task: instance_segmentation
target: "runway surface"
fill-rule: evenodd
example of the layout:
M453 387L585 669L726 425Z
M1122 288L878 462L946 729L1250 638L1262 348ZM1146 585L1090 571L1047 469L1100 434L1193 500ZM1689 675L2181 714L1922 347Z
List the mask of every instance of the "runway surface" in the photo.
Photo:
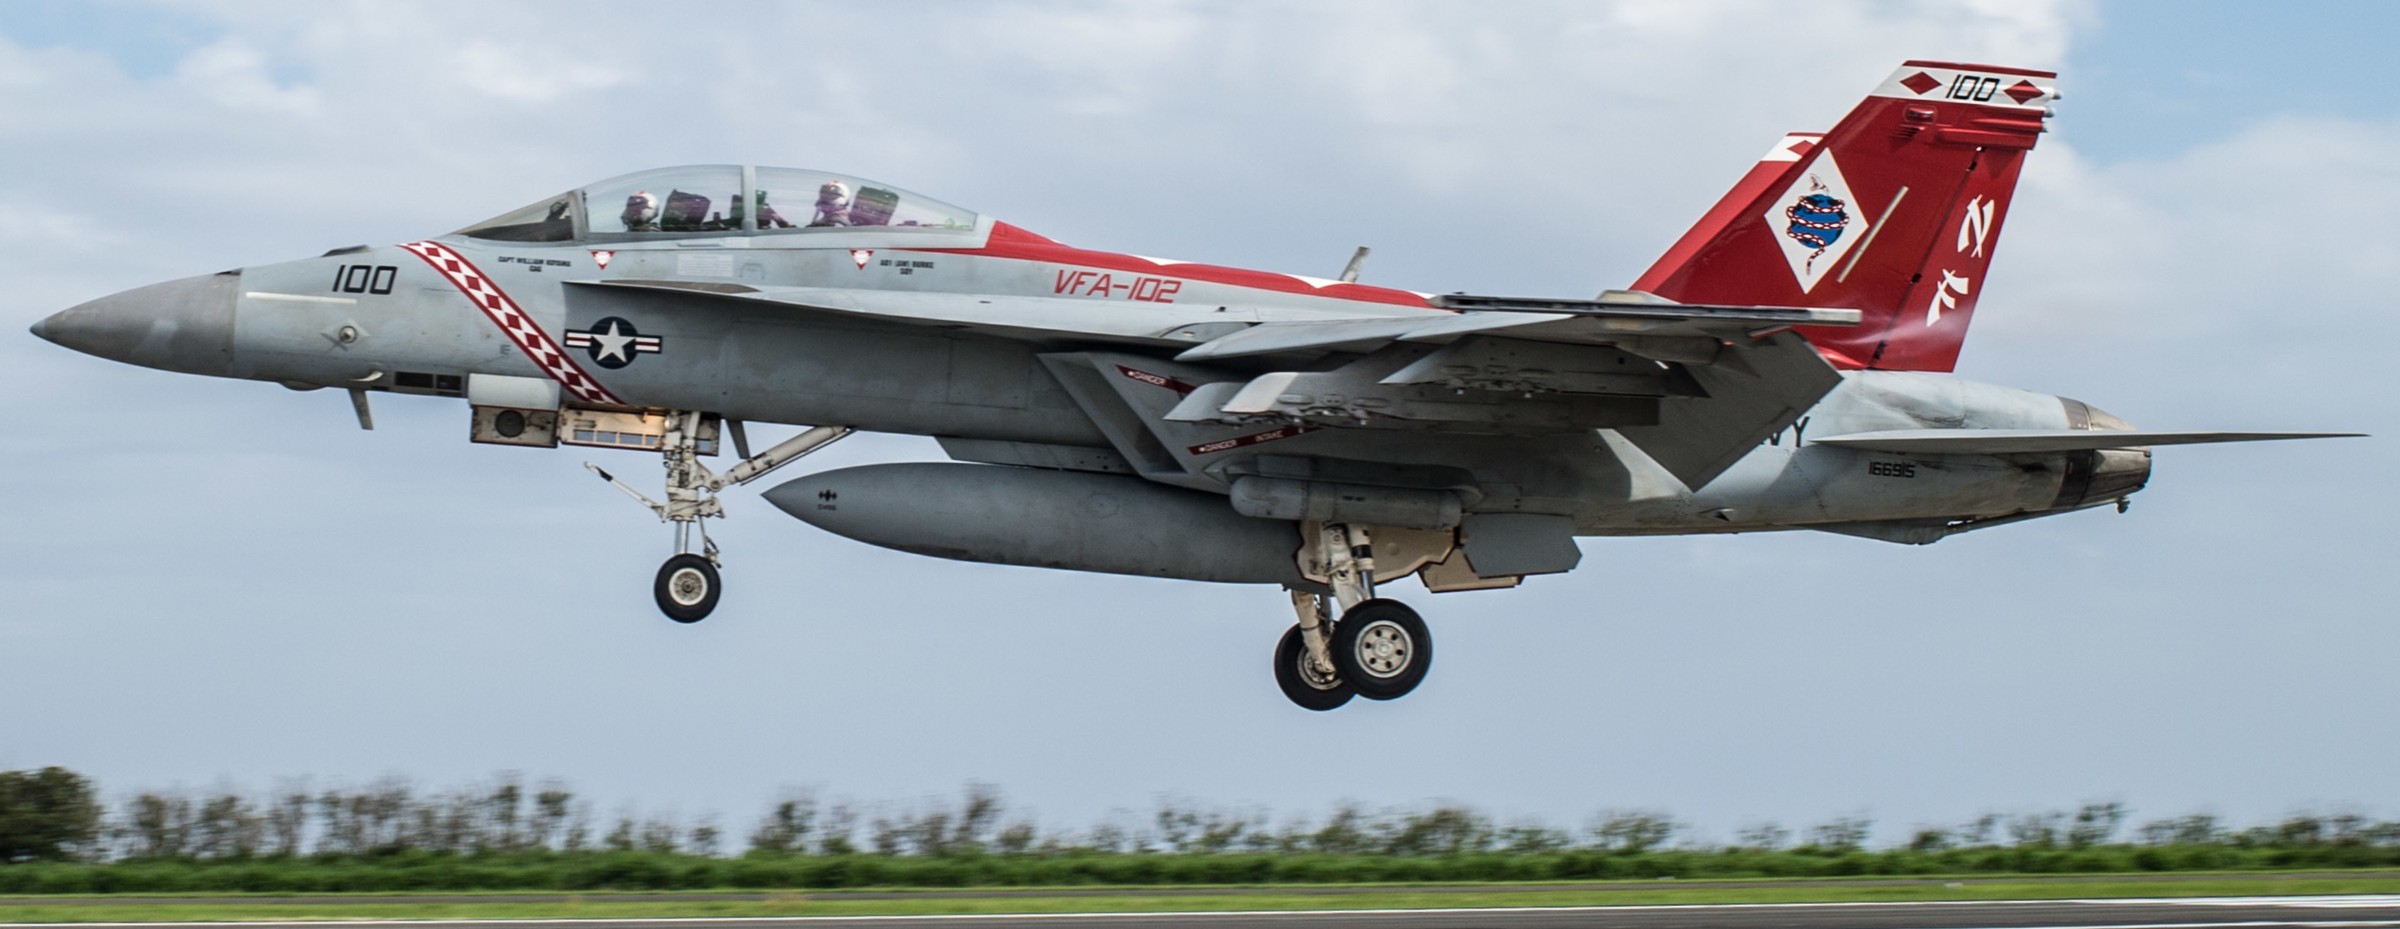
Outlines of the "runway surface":
M63 923L11 925L55 927L191 927L286 929L301 927L439 927L443 929L681 929L925 929L940 925L1080 929L1300 929L1304 927L1392 927L1396 929L2209 929L2213 927L2303 927L2310 929L2400 927L2400 895L2353 896L1735 905L1693 905L1404 910L1360 910L847 917L552 919L428 921L367 920L161 923Z

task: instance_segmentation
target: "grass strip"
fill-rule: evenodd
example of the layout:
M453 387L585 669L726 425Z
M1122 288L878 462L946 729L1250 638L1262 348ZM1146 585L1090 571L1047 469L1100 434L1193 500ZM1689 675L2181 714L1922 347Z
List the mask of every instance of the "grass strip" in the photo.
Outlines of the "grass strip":
M613 899L607 894L580 896L563 902L267 903L230 896L220 902L147 904L132 898L121 904L44 905L22 898L0 901L0 923L276 921L382 919L473 919L839 916L956 914L1433 908L1695 904L1870 902L2400 893L2400 876L2362 877L2227 877L2212 880L2130 881L2104 883L1977 879L1909 886L1822 883L1803 886L1626 888L1532 891L1496 886L1489 890L1422 891L1401 887L1331 895L1267 891L1204 895L1041 896L1022 893L864 900L793 893L762 900L676 900L648 894L639 899Z

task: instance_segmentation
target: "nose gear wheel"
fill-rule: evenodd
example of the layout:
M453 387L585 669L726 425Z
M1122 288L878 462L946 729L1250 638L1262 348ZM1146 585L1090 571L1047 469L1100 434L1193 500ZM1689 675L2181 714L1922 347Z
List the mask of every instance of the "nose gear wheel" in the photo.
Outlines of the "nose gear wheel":
M659 609L669 618L681 623L693 623L705 618L715 607L722 591L718 570L705 556L683 552L670 558L660 567L654 587L654 596Z

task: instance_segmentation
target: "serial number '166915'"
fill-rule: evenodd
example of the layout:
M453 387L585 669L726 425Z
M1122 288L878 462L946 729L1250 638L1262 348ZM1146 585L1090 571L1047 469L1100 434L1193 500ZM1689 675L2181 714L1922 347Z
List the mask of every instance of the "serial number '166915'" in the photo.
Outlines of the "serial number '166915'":
M1875 476L1901 478L1914 478L1916 474L1916 464L1905 462L1873 461L1868 464L1868 474Z
M1054 293L1066 295L1124 299L1149 302L1172 303L1183 284L1181 280L1149 276L1128 275L1121 279L1110 273L1085 270L1061 270L1056 273Z

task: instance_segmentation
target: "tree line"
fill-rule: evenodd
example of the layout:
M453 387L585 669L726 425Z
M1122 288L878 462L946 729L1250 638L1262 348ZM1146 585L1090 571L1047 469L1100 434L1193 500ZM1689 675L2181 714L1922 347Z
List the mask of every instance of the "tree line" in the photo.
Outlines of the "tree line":
M229 889L294 890L755 886L831 887L885 884L1200 883L1313 880L1529 880L1604 877L1748 876L2400 866L2400 824L2349 814L2293 816L2271 824L2236 826L2202 813L2133 823L2121 803L2091 803L2069 810L1978 817L1952 826L1920 826L1874 847L1870 820L1848 816L1794 830L1769 822L1742 829L1731 843L1705 841L1669 815L1652 811L1603 811L1574 829L1533 821L1503 822L1459 805L1373 811L1345 804L1321 818L1274 822L1267 813L1162 800L1154 811L1060 833L1009 812L997 787L969 782L954 800L868 806L792 792L729 833L712 815L695 821L626 812L604 817L564 784L503 774L473 786L428 790L394 777L359 787L304 788L298 781L265 793L144 791L107 803L90 779L64 768L0 772L0 892Z

